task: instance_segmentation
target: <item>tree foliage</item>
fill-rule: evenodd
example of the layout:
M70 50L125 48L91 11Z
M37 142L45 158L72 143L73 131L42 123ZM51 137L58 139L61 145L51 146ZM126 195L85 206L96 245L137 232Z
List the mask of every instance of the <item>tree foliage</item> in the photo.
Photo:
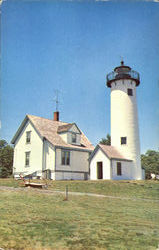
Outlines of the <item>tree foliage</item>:
M159 175L159 151L150 150L149 149L146 153L141 155L141 162L142 168L146 169L145 170L146 178L150 178L150 174L153 173Z
M106 137L107 138L102 138L100 142L98 143L106 145L111 145L111 137L108 133Z
M0 140L0 178L4 178L8 177L12 174L13 158L13 148L9 145L8 144L5 140Z

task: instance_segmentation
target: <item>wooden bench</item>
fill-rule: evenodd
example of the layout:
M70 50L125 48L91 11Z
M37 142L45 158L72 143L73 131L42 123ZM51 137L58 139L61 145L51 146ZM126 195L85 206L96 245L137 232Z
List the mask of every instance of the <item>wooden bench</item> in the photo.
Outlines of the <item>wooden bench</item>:
M47 184L39 183L33 183L29 181L31 180L28 181L27 182L21 174L20 177L23 181L26 188L27 187L38 188L42 189L43 188L47 188Z

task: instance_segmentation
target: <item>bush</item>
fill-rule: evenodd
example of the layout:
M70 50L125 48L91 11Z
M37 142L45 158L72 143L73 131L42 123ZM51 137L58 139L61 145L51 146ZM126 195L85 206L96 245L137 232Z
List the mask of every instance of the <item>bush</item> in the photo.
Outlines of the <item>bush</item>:
M9 145L8 144L5 140L0 140L0 178L5 178L9 177L12 173L13 159L13 147L12 147Z

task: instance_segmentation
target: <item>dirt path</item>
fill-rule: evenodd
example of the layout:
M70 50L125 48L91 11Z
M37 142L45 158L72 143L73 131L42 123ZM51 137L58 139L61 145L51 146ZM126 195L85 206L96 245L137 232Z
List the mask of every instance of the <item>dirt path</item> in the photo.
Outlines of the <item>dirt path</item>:
M12 192L19 191L31 192L30 191L41 193L48 194L52 195L61 194L65 195L65 191L53 190L43 189L29 188L23 187L13 188L15 187L0 186L0 191L14 191ZM71 192L69 192L69 195L84 196L89 196L103 198L117 199L124 200L129 200L140 201L155 202L159 202L159 200L156 199L156 200L140 198L135 198L123 197L119 197L106 195L91 193L72 192Z

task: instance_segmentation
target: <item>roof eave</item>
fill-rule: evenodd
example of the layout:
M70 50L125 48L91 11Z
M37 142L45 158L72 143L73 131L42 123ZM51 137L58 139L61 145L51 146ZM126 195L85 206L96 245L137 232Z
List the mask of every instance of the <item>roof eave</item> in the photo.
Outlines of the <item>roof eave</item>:
M79 128L76 123L72 123L72 125L69 130L71 129L74 124L77 128L80 134L82 134L81 130Z
M113 157L109 159L113 160L124 161L132 162L133 160L122 158L117 158Z
M94 149L83 148L79 148L69 147L66 145L67 146L54 145L56 148L61 149L70 150L79 151L92 152L93 150Z
M23 128L29 119L27 114L19 127L11 141L11 144L15 144L15 142L17 138L20 134Z
M100 147L99 148L99 144L97 144L95 148L94 147L94 151L93 149L92 152L88 160L89 160L89 163L91 161L96 153Z
M37 129L34 124L29 117L29 115L26 115L24 119L19 127L12 140L11 141L12 144L15 144L16 141L24 127L27 122L29 121L35 130L42 139L43 139L43 137Z
M107 153L102 149L102 146L101 148L99 143L99 147L103 153L104 153L107 158L111 160L111 156L110 158Z

